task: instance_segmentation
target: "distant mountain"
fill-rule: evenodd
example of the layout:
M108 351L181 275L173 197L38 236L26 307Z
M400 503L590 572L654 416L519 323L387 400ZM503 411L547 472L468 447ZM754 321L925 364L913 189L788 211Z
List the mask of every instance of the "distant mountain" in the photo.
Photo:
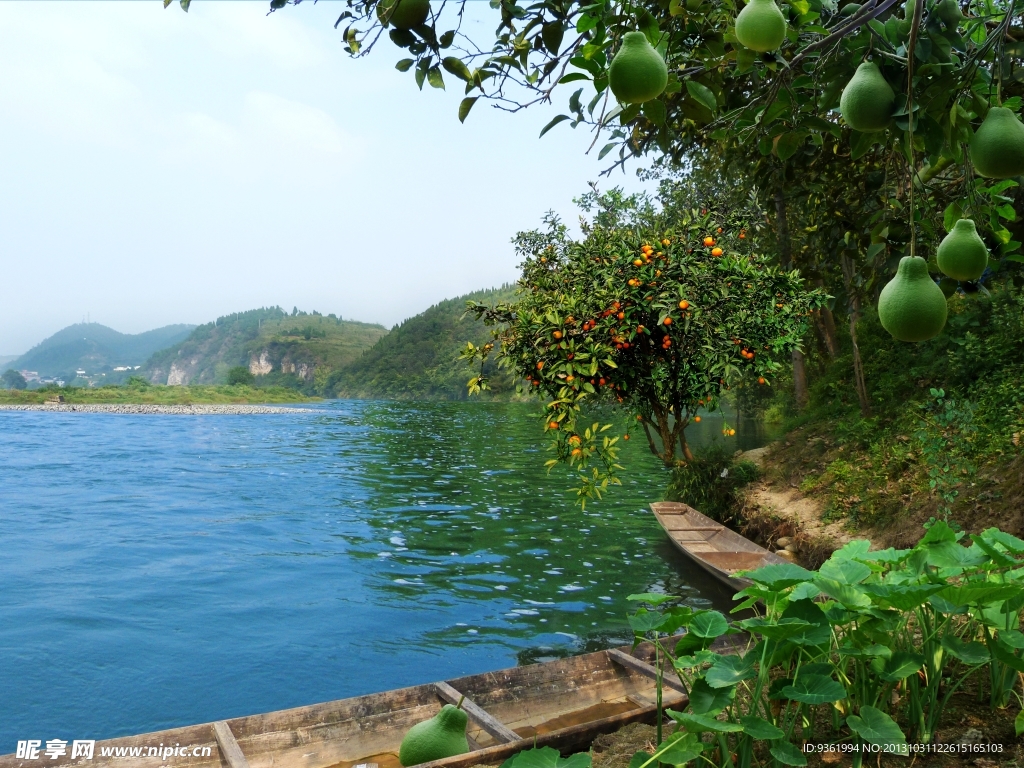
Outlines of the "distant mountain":
M7 370L10 366L9 364L17 360L20 355L7 355L9 356L0 355L0 369Z
M490 329L471 317L463 318L468 300L491 304L513 300L515 293L515 286L506 285L501 288L481 291L441 302L397 326L352 363L332 376L327 383L326 394L336 394L341 397L399 399L465 399L467 395L466 383L474 374L458 357L468 341L479 345L491 340ZM491 377L491 397L507 397L515 391L515 383L506 371L489 362L485 372Z
M388 332L380 325L343 320L333 315L310 314L296 310L289 314L277 306L228 315L195 328L187 338L153 355L140 371L154 383L174 385L224 383L231 367L246 366L261 384L294 386L309 391L317 391L331 375L352 361Z
M89 374L105 372L117 367L141 365L156 351L177 343L188 336L195 326L182 324L167 326L139 334L124 334L98 323L82 323L67 327L48 338L11 363L10 367L20 370L36 371L42 376L62 376L74 379L75 369L83 369Z

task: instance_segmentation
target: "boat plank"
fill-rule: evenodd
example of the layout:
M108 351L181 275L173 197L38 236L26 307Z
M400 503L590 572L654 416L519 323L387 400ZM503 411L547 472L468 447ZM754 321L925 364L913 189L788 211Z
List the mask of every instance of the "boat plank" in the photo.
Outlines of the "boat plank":
M459 691L447 683L440 682L435 684L438 694L446 701L454 705L462 707L469 717L473 718L485 732L501 742L511 742L519 739L518 735L484 710L471 699L467 698Z
M225 721L218 721L213 723L216 740L221 754L229 768L250 768L249 764L230 728Z
M632 656L618 649L612 649L608 651L610 657L617 663L646 676L651 679L657 680L658 675L658 671L655 667ZM663 685L672 688L686 694L686 688L676 679L670 675L662 677Z

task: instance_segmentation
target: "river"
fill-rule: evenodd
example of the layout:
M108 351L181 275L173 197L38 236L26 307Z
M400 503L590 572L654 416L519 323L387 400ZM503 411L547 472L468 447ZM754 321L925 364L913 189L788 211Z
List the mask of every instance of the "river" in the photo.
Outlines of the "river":
M545 472L545 444L530 404L331 402L292 414L208 416L0 413L0 755L24 739L100 739L314 703L515 665L627 641L627 594L653 590L682 594L695 606L730 607L730 596L675 553L645 506L663 497L667 474L637 438L625 446L623 484L584 511L575 506L565 471ZM721 436L721 417L711 414L687 431L696 446ZM730 447L753 448L765 440L757 425L741 421Z

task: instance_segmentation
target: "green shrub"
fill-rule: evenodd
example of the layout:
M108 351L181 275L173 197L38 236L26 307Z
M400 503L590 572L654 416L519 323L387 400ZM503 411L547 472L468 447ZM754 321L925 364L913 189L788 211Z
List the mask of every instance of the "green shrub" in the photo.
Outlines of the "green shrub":
M255 382L255 377L246 366L235 366L228 371L227 380L228 385L241 385L252 386Z
M758 477L758 468L750 462L737 462L724 446L712 445L697 455L694 461L674 469L666 494L666 500L685 503L716 521L724 521L732 517L737 504L737 490Z

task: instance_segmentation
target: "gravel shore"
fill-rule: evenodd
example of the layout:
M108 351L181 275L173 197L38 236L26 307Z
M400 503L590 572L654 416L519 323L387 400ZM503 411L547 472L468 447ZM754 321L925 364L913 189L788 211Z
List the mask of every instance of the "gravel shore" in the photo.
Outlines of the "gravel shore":
M318 409L262 405L235 404L176 405L136 404L30 404L24 405L0 404L0 411L40 411L94 413L133 414L207 415L244 414L275 414L320 413Z

